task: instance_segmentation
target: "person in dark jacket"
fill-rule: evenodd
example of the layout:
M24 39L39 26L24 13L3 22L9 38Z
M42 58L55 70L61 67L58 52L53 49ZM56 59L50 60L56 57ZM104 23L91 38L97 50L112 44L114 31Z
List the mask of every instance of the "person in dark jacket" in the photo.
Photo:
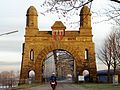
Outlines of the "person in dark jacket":
M52 76L50 78L51 81L56 81L56 78L55 73L52 73Z
M52 73L52 76L50 78L50 84L52 81L56 81L55 82L57 86L57 83L55 73Z

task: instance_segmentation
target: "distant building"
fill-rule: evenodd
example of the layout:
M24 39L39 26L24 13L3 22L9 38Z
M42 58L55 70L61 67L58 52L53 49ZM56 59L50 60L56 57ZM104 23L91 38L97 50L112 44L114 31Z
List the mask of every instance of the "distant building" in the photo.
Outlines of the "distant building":
M56 65L57 69L56 68L57 72L57 76L60 78L58 79L66 79L68 75L69 75L73 76L74 70L74 60L72 56L68 54L70 53L63 51L62 51L58 53L60 54L57 56L57 61Z
M98 82L103 83L107 83L107 77L108 79L107 74L108 76L107 70L101 70L97 72L97 74ZM113 78L114 72L111 68L110 73L110 82L113 82ZM120 69L118 72L118 80L120 83Z
M55 63L54 56L53 52L50 52L47 56L46 61L45 59L44 66L45 66L43 72L44 70L43 74L44 72L44 77L47 78L48 78L53 74L51 73L56 72L55 67Z

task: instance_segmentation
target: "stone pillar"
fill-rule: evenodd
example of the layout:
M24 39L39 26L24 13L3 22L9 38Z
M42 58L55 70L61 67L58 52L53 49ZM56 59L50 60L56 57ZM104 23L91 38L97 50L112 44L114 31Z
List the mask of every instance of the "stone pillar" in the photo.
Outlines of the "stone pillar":
M97 82L97 72L95 68L91 68L93 69L90 69L90 82Z
M42 69L40 67L39 70L36 70L36 74L35 78L36 82L41 83L42 83Z
M24 68L22 68L20 75L19 85L24 84L25 84L27 79L28 79L28 70Z
M36 62L35 71L35 81L39 83L42 83L42 68L41 61L37 60Z

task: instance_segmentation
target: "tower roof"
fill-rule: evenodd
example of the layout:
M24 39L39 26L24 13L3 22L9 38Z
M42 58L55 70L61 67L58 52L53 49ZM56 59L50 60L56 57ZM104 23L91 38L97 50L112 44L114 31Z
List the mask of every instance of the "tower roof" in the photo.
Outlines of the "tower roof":
M30 6L27 11L27 15L36 15L34 16L38 15L37 12L36 8L34 6Z
M56 30L59 29L66 29L66 28L62 22L60 21L56 21L51 28Z
M86 14L90 13L90 8L89 10L88 6L83 6L81 10L81 13L79 14Z

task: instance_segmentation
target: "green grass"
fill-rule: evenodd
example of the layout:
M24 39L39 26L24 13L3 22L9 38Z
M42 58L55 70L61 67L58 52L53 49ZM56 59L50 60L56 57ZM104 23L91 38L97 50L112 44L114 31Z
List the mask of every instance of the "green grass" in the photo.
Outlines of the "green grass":
M116 86L112 84L97 84L93 83L95 84L89 83L80 83L82 84L78 84L77 83L78 87L83 87L83 89L88 90L120 90L120 84L119 84ZM42 84L39 83L34 83L36 84L29 84L31 85L27 84L21 85L17 87L10 89L6 89L9 90L16 90L25 89L38 86Z
M116 86L112 84L80 84L80 86L81 86L88 90L120 90L120 84L119 84Z

